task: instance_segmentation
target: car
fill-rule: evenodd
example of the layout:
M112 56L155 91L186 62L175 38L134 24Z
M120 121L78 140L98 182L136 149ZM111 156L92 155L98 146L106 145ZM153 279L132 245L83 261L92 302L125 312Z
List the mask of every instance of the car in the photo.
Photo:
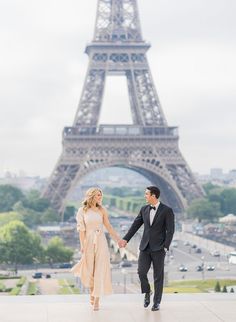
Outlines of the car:
M180 265L179 267L179 271L183 272L187 272L188 270L188 268L184 265Z
M195 245L194 243L191 247L194 249L198 248L197 247L196 243Z
M217 250L215 250L211 252L211 255L215 257L219 257L220 256L220 252Z
M43 273L41 272L35 272L32 276L33 278L38 279L42 278L43 277Z
M196 265L196 271L203 271L203 266L202 265L198 265L197 267Z
M128 267L132 267L132 263L128 261L121 261L119 265L120 268Z
M72 268L72 264L70 263L61 263L59 266L59 268Z
M51 274L47 273L45 274L45 278L51 278Z
M215 270L215 266L211 265L209 265L206 267L207 271L214 271Z
M189 246L191 244L187 241L185 241L184 244L184 246Z
M195 253L202 253L202 252L201 248L195 248Z

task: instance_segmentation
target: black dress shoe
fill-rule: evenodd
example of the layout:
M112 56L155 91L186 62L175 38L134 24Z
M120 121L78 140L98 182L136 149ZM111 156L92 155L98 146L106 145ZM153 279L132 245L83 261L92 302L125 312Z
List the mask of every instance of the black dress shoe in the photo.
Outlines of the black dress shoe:
M157 304L153 304L152 308L151 309L152 311L156 311L160 310L160 305L158 302Z
M150 302L150 297L152 293L153 292L148 292L150 293L145 293L144 302L144 306L145 308L149 306Z

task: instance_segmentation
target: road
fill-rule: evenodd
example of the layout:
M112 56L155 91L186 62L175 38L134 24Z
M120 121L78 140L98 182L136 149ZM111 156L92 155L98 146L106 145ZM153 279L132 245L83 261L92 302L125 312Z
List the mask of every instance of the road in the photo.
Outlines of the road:
M226 256L215 257L211 255L207 249L201 248L201 254L196 253L194 248L190 245L186 246L180 239L177 243L177 247L172 246L169 253L167 254L165 264L165 271L168 276L168 281L180 280L211 279L236 278L236 265L229 264ZM140 289L137 271L137 263L132 263L131 267L120 268L117 264L112 264L112 278L113 288L115 293L138 293ZM57 293L59 288L57 281L59 279L64 279L75 280L69 269L37 269L45 275L47 273L51 274L51 278L47 281L44 276L40 283L40 287L43 294L50 294ZM19 271L19 275L27 276L30 281L32 278L32 274L36 271L30 270L26 270L24 271ZM183 265L187 267L187 272L179 272L179 265ZM204 270L201 272L196 271L196 266L204 264ZM213 265L216 269L213 271L207 271L206 268L208 265ZM149 277L151 283L152 281L152 270L150 270ZM82 286L77 280L78 286ZM83 287L81 292L84 292Z
M166 259L166 270L168 271L168 275L169 280L179 280L183 278L188 279L207 279L212 278L216 279L229 278L236 278L236 265L229 264L226 256L222 256L216 257L212 256L207 249L201 248L201 253L196 253L194 248L190 245L186 246L184 245L183 241L178 241L178 247L172 247L170 252ZM188 270L187 272L180 272L179 269L180 264L186 266ZM197 272L195 267L199 265L203 265L204 271ZM215 266L215 271L207 271L207 265Z

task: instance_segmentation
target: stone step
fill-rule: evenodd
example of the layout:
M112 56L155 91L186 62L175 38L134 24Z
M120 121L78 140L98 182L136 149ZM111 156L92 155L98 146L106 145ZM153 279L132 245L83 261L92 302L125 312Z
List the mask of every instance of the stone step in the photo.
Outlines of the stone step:
M227 293L223 294L207 294L203 293L201 294L164 294L160 311L152 312L151 307L144 309L142 304L143 302L143 295L139 294L117 294L102 297L99 311L93 311L89 303L89 295L61 295L56 296L52 295L38 296L0 296L0 322L101 322L152 322L156 321L161 322L236 322L236 295Z

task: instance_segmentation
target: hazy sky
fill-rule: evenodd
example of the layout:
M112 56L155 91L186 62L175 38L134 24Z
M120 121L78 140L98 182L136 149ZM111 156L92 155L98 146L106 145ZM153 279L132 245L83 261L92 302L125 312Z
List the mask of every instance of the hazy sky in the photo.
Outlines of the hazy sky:
M6 170L18 171L21 169L31 175L49 176L61 152L61 134L63 127L72 125L86 73L88 58L84 53L85 45L92 40L94 28L97 0L0 0L0 176ZM194 172L207 173L212 167L222 167L225 172L236 167L236 21L235 17L236 7L236 0L138 0L143 37L153 45L147 54L159 97L169 125L179 126L180 140L180 149ZM124 80L109 78L105 91L105 98L101 118L101 123L130 123L130 112L127 100L127 91ZM121 105L123 109L119 114L115 112ZM120 102L115 103L114 97L118 97Z

